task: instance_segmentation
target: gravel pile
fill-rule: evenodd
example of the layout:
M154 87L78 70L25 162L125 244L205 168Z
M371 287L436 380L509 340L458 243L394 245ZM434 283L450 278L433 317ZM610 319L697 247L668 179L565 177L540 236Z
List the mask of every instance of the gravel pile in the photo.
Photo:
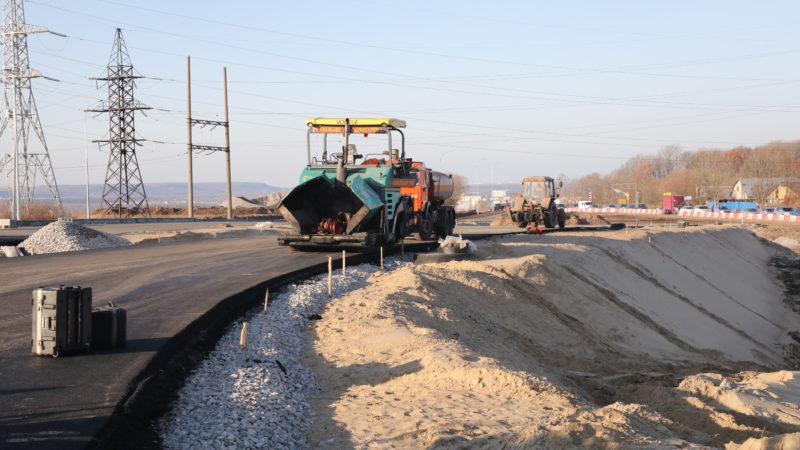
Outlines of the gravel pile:
M319 313L327 300L327 274L303 284L292 285L271 302L268 313L263 314L263 307L256 307L241 320L248 323L247 348L239 348L241 322L233 324L208 357L187 380L170 412L162 418L159 425L163 446L168 449L229 448L308 448L305 436L312 419L306 415L310 407L305 397L319 389L312 371L302 364L300 356L307 344L303 333L311 317ZM380 269L374 265L348 266L345 276L338 269L333 276L333 295L338 296L366 286L368 278ZM408 259L389 258L384 261L387 271L410 263Z
M69 221L59 220L41 228L18 245L31 254L43 254L64 252L113 247L119 247L133 245L127 240L118 236L78 225Z

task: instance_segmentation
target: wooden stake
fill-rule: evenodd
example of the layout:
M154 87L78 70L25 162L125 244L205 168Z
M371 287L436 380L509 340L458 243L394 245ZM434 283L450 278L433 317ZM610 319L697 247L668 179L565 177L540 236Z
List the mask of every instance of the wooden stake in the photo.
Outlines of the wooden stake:
M332 296L332 256L328 256L328 297Z
M247 330L248 324L247 322L243 322L243 324L240 336L240 348L245 348L247 343Z
M342 252L342 275L345 275L346 273L346 252L344 249Z
M384 269L384 254L383 247L380 247L380 267L383 272Z
M264 313L267 313L268 309L268 302L269 294L269 290L267 287L264 300Z

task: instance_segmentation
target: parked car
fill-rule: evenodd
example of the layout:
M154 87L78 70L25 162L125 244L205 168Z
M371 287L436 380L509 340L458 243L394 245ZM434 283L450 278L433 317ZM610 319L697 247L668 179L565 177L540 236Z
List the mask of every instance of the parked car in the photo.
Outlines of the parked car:
M726 213L730 212L730 211L727 206L720 206L718 210L719 212L723 212Z
M769 214L774 214L774 208L766 208L762 210L762 213Z
M760 211L756 208L748 208L744 210L744 212L749 213L757 213Z
M710 209L708 206L702 205L698 205L700 206L696 206L695 209L697 211L710 211Z
M775 214L780 215L792 215L794 211L794 208L790 207L776 207L775 210Z
M681 210L679 211L694 211L695 207L692 205L685 205L679 209Z
M640 203L635 206L638 209L648 209L648 205L643 203Z
M800 216L800 209L796 209L792 214L792 215L799 216Z

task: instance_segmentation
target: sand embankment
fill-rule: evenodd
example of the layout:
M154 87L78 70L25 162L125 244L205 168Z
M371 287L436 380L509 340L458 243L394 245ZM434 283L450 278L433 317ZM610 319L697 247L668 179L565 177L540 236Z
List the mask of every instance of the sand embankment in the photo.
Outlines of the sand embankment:
M800 429L800 373L783 370L798 365L797 342L788 334L800 329L800 315L792 311L790 298L769 263L782 249L766 244L746 229L718 228L682 231L614 233L513 236L481 242L477 260L425 265L374 275L368 287L332 300L308 334L312 344L304 359L318 377L321 391L311 403L315 421L308 440L312 447L383 446L414 447L463 446L492 448L505 445L559 448L578 445L655 447L692 444L717 446L748 441L749 448L798 441Z

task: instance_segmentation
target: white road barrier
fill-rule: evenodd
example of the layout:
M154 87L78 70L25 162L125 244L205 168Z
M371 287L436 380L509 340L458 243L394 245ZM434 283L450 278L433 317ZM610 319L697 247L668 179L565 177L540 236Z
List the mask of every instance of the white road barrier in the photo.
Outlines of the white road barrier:
M724 212L698 211L680 211L674 216L688 217L719 218L729 220L757 220L787 222L800 222L800 216L758 213ZM657 209L614 208L565 208L565 212L603 213L626 214L649 215L664 215L664 211Z

